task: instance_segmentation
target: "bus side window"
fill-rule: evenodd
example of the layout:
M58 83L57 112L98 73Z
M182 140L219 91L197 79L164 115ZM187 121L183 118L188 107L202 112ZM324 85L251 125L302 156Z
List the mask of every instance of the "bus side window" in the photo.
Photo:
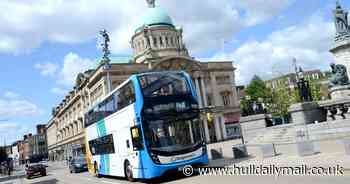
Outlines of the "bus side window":
M143 149L142 139L140 127L138 126L136 126L131 128L131 134L133 147L134 151L141 150Z

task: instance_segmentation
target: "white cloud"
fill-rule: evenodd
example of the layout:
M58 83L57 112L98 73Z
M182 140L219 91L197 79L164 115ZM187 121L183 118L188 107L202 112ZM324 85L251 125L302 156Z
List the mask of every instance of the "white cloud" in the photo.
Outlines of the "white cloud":
M1 99L0 97L0 117L3 118L12 118L22 116L34 116L40 114L40 110L36 105L29 101L21 98L20 96L12 92L6 92L4 96L7 98Z
M12 99L17 98L20 96L18 94L11 91L8 91L4 93L4 97L7 98Z
M0 122L0 135L1 146L5 141L7 145L11 144L15 141L23 138L22 136L25 134L29 133L31 129L28 125L26 125L16 122L8 122L2 123Z
M279 1L273 0L247 0L243 1L235 1L236 5L244 10L245 10L244 19L245 17L245 24L248 26L259 24L265 21L270 19L276 15L277 15L285 8L295 1L296 0L277 0Z
M298 64L303 66L306 69L327 69L329 64L333 60L330 52L328 51L331 46L334 32L333 24L324 20L321 15L316 14L300 24L288 27L271 33L265 40L261 41L251 40L243 44L237 49L229 53L219 53L211 59L234 59L236 67L238 68L237 75L236 74L238 83L245 83L249 82L254 74L258 74L264 78L274 77L282 73L291 72L293 68L292 65L292 58L296 56Z
M41 75L46 76L54 76L58 68L58 64L57 66L56 64L49 62L45 63L39 63L35 64L35 66L34 67L39 70L40 70Z
M0 52L10 52L14 53L29 52L34 48L39 47L44 41L64 43L79 43L91 40L96 39L99 30L105 28L111 32L111 48L114 53L122 53L130 51L130 47L129 42L131 37L140 17L147 7L144 0L131 1L129 0L106 0L102 2L97 0L88 0L90 1L78 0L73 1L67 0L54 0L50 1L42 0L28 0L24 1L0 1L0 21L2 24L0 28ZM193 0L189 1L181 0L165 0L163 1L157 1L164 9L168 10L176 25L183 26L185 39L190 51L199 52L218 47L220 44L219 40L232 38L233 34L245 27L264 22L277 14L290 4L290 0L254 0L250 1L242 0L223 0L209 1Z
M60 85L64 87L71 87L75 84L76 76L81 72L83 72L90 68L91 68L94 63L95 62L89 59L80 57L78 54L74 53L69 53L64 57L63 66L61 70L60 70L58 75L57 82ZM58 92L58 88L54 91Z

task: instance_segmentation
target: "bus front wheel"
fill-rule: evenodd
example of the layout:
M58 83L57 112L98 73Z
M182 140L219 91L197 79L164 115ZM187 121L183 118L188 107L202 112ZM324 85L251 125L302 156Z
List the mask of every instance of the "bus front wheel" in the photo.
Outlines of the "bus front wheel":
M131 166L129 162L130 161L126 161L124 165L124 170L126 179L131 182L134 182L135 180L133 177L132 167Z
M97 162L94 162L94 167L95 175L98 179L99 178L101 177L98 171L98 166Z

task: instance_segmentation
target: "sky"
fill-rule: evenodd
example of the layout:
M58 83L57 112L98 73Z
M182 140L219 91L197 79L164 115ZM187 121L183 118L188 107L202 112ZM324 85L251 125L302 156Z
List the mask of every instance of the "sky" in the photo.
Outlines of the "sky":
M56 106L73 86L77 74L91 67L101 55L99 46L100 39L98 33L100 29L106 29L110 34L112 55L121 56L131 56L130 39L147 5L145 0L25 0L0 0L0 7L0 123L0 145L11 143L16 140L22 138L25 133L35 133L35 125L47 123L51 116L51 109ZM334 57L328 52L332 45L335 30L333 20L332 11L335 7L335 0L203 0L157 0L156 4L166 10L171 17L175 25L183 28L184 41L191 55L201 61L216 61L225 60L232 61L236 69L236 84L247 84L255 74L267 79L292 71L292 61L294 57L304 69L316 69L327 70ZM344 9L350 10L350 1L340 0Z

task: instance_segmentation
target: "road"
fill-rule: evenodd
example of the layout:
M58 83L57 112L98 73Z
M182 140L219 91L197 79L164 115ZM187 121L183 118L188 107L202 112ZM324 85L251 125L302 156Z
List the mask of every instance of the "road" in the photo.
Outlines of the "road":
M182 175L182 173L164 177L161 179L149 181L141 181L135 182L132 184L145 183L189 183L193 184L218 183L248 183L270 184L279 183L302 183L327 184L331 183L338 184L348 184L350 179L350 171L346 171L344 176L320 176L316 177L304 176L285 176L281 177L265 176L200 176L198 175L190 177L186 177ZM122 178L107 177L97 178L91 175L87 172L80 173L74 174L69 173L68 169L64 166L56 165L50 165L47 170L48 175L44 177L37 177L29 180L24 178L19 179L11 181L1 182L4 184L122 184L131 183Z

